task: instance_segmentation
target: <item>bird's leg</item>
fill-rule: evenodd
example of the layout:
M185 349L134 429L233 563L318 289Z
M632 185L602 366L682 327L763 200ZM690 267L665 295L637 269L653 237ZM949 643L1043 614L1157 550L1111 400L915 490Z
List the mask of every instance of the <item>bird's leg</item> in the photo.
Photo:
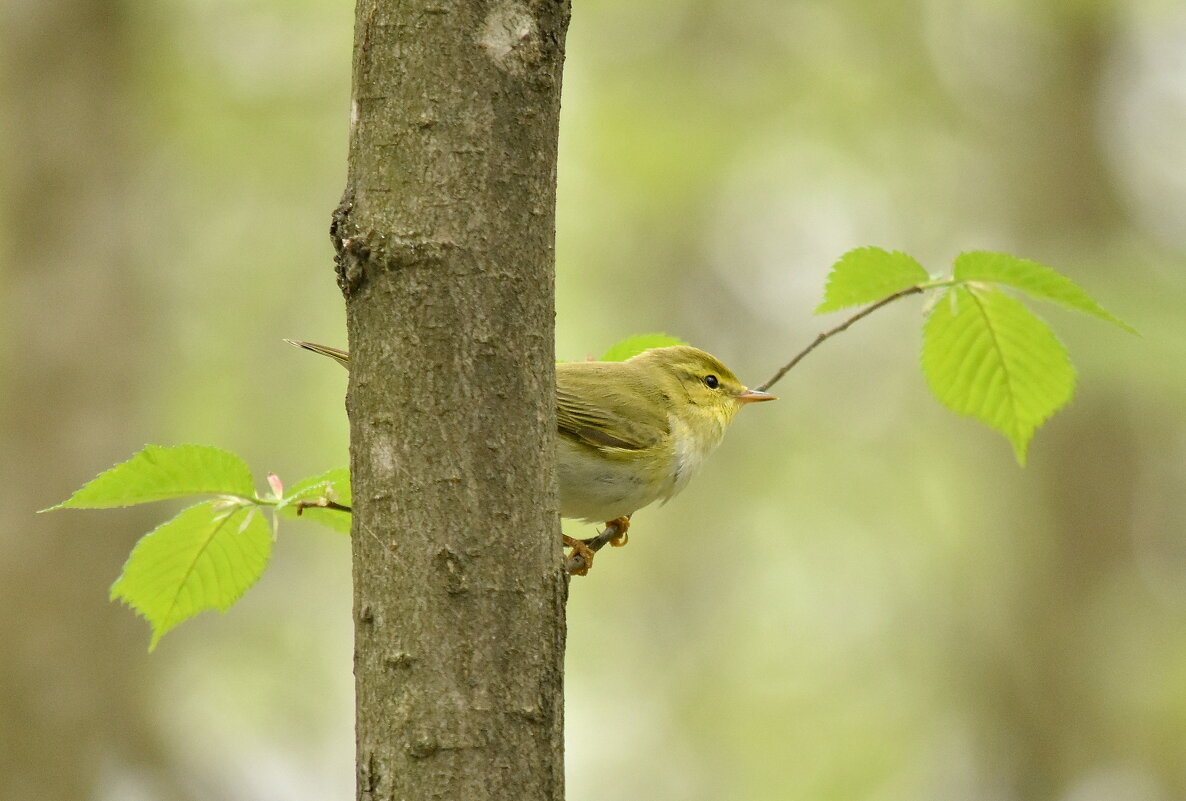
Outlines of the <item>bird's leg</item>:
M627 532L631 516L627 515L611 521L607 521L605 529L595 537L584 539L576 539L564 535L563 540L566 545L573 548L567 561L569 573L573 575L586 575L591 564L594 553L608 543L617 546L625 545L628 539Z
M606 528L595 537L580 540L585 544L589 546L595 551L599 550L607 543L616 547L620 547L626 545L628 541L628 531L630 524L630 514L605 523Z
M569 561L571 563L579 556L582 563L579 568L574 570L570 569L570 573L574 575L587 575L589 569L593 561L594 555L594 551L585 541L567 536L562 534L564 544L572 548L572 553L570 554Z

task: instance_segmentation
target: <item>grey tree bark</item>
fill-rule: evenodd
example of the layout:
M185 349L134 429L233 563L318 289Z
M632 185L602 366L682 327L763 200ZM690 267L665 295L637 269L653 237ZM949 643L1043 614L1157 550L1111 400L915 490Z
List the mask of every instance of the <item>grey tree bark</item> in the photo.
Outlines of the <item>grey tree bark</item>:
M554 468L554 207L559 99L568 0L359 0L356 13L352 110L347 188L331 227L352 355L348 398L354 502L353 533L358 799L563 799L562 688L566 578L563 574Z

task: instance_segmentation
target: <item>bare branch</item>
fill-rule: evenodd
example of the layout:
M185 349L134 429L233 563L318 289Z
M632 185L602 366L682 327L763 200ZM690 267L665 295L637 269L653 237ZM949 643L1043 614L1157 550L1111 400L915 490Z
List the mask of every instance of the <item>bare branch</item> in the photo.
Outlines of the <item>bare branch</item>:
M296 509L296 515L301 516L305 508L322 508L346 512L352 512L352 507L340 504L323 497L315 500L304 500L298 501L293 504Z
M759 391L765 391L780 379L812 351L826 340L850 327L854 323L882 307L905 296L922 293L926 287L922 285L915 285L894 293L870 305L835 327L818 335L810 344L781 368L767 381L755 388Z

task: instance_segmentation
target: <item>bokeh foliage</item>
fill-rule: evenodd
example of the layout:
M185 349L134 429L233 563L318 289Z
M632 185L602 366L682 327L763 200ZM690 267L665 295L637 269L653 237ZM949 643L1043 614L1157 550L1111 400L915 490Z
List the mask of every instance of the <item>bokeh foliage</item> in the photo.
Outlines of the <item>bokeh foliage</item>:
M598 355L628 332L663 330L713 352L754 385L821 330L812 314L830 263L853 246L875 243L938 265L971 248L1026 254L1069 275L1145 335L1140 340L1054 310L1051 315L1082 376L1076 401L1036 435L1023 471L992 434L942 411L918 380L918 308L902 303L838 338L777 386L781 401L745 411L689 493L636 517L629 547L604 554L569 601L568 720L569 798L1171 799L1186 795L1186 436L1185 225L1181 6L1157 0L1001 3L744 0L592 0L576 4L568 51L559 179L557 358ZM342 2L65 2L14 6L3 29L3 209L0 274L6 499L0 543L0 742L21 761L0 762L0 797L31 797L20 764L42 783L71 775L69 798L317 798L349 796L352 781L349 555L342 539L292 525L267 576L228 617L201 617L144 656L142 624L102 600L144 519L84 524L70 512L31 516L145 442L201 442L232 448L257 469L304 476L345 461L344 372L291 351L281 337L345 344L325 227L343 186L352 6Z

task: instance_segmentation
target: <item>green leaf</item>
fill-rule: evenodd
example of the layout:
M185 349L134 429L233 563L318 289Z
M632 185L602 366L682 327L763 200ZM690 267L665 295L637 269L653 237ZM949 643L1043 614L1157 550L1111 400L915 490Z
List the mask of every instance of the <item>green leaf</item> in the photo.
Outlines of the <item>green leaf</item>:
M254 483L248 466L237 456L214 447L199 445L182 445L170 447L147 445L128 460L105 471L78 490L67 500L49 509L70 508L111 508L192 495L212 494L254 497Z
M149 650L154 649L162 636L174 626L206 609L226 610L258 579L267 563L272 547L271 533L259 507L217 499L189 507L139 540L110 592L111 599L122 601L148 620L154 630Z
M929 276L921 265L909 255L898 251L891 252L877 247L864 247L849 251L834 264L827 280L824 300L815 310L816 314L834 311L850 306L876 302L892 294L930 280Z
M349 469L341 468L298 482L277 508L277 512L284 517L294 519L298 518L298 508L300 518L319 523L346 535L350 534L352 516L350 512L334 509L307 506L302 509L295 504L300 501L317 501L323 498L345 506L351 506L352 500Z
M1004 434L1012 443L1018 462L1024 466L1028 444L1038 426L1069 401L1074 391L1075 373L1064 348L1049 327L1016 299L992 288L956 286L939 297L924 327L922 367L934 395L955 412L976 418Z
M623 361L652 348L686 345L687 343L675 337L660 333L652 333L633 336L620 341L614 345L601 357L601 361Z
M972 281L998 283L1020 290L1036 298L1052 301L1068 308L1090 314L1135 334L1137 330L1104 309L1081 288L1070 279L1048 267L1034 261L1018 258L1007 254L981 251L972 251L959 254L954 263L953 277L960 282Z

